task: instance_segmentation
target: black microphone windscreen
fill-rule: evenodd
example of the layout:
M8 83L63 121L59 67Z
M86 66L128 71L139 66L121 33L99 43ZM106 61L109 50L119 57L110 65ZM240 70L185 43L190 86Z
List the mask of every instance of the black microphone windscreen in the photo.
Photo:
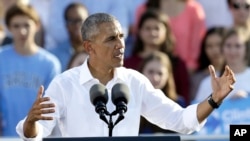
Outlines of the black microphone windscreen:
M122 83L118 83L114 85L112 89L112 95L111 99L112 97L112 101L116 106L117 102L122 101L126 103L127 104L129 100L129 89L127 85Z
M106 104L108 100L108 94L107 90L104 85L100 84L97 84L93 85L90 89L90 99L92 104L95 105L97 101L101 101Z

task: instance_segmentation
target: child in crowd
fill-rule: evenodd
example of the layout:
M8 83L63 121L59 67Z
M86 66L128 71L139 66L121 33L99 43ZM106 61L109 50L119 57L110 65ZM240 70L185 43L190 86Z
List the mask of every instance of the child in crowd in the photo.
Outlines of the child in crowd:
M35 42L35 35L39 29L39 17L33 7L27 5L17 4L9 8L6 14L5 21L9 31L12 35L13 39L13 44L10 44L3 47L0 52L0 113L2 113L2 135L10 137L13 136L17 137L16 128L17 122L23 119L28 112L36 98L37 98L36 93L40 85L44 85L46 88L54 77L61 72L61 66L59 60L53 55L39 46Z

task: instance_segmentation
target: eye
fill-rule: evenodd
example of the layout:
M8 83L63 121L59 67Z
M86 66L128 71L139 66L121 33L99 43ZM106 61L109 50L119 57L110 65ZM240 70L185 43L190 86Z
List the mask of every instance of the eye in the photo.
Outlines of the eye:
M111 41L116 39L116 37L114 36L112 36L108 38L107 41Z
M120 34L119 36L120 38L124 38L124 34Z
M20 26L19 24L13 24L12 27L17 29L21 27Z
M29 28L30 26L30 25L26 23L27 24L24 24L25 29L26 28Z

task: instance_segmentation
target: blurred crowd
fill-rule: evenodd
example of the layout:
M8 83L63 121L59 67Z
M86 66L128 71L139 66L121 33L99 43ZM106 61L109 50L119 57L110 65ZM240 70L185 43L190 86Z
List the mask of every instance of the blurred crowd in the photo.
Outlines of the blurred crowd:
M74 67L79 67L88 56L83 47L80 27L85 19L93 13L102 12L111 14L119 20L123 29L125 42L124 67L137 70L147 77L155 88L160 89L170 98L184 107L190 104L204 100L212 90L210 83L210 77L208 67L211 63L214 67L219 77L227 64L235 73L236 80L235 88L224 102L233 103L239 113L244 112L249 109L242 109L237 103L245 102L250 110L250 101L248 100L250 91L250 0L0 0L0 136L6 137L13 137L17 136L15 129L17 122L25 117L36 98L36 93L40 85L48 86L51 81L56 75ZM139 134L168 133L174 133L174 131L163 130L151 124L142 117ZM229 130L223 129L222 121L210 129L209 133L228 134ZM247 117L227 121L227 124L233 123L250 124L250 113ZM220 109L229 110L225 106Z

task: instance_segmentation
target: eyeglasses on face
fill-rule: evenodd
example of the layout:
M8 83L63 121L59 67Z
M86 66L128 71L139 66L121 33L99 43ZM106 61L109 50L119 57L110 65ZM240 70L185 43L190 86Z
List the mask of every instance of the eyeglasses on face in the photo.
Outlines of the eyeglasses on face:
M242 8L246 9L244 10L249 10L250 8L250 4L245 3L245 4L236 3L232 3L231 6L233 8L237 10L241 9Z

